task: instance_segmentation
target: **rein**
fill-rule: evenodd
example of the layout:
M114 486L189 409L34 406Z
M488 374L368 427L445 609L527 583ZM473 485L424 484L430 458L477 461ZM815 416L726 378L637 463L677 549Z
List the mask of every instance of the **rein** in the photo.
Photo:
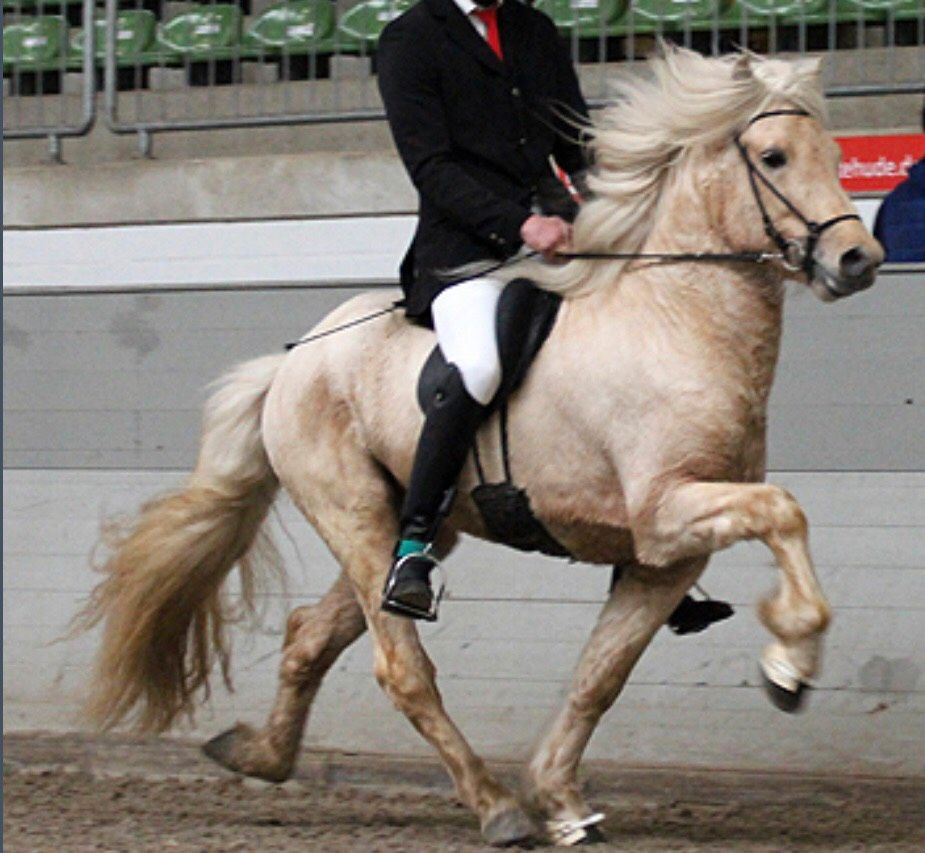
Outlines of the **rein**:
M759 264L774 260L786 260L783 254L755 251L743 251L727 253L701 252L673 253L653 253L579 252L557 253L555 257L570 260L646 260L684 262L704 262L733 261Z
M556 253L556 257L566 260L648 260L666 262L721 262L725 261L760 264L778 260L790 271L802 271L812 277L815 262L814 251L823 232L840 222L861 219L857 214L842 214L819 223L806 217L754 164L741 140L741 135L753 124L762 119L784 115L810 117L810 113L802 109L787 108L766 111L753 116L733 140L746 166L751 189L762 218L765 232L778 248L780 252L746 251L724 253L710 252L659 253L633 252L568 252ZM758 186L758 181L804 224L807 230L804 243L795 238L786 238L774 224L768 212ZM404 300L399 300L390 306L360 318L286 344L287 350L342 331L394 312L404 306ZM541 254L534 250L490 265L470 274L451 280L447 286L458 284L487 274Z

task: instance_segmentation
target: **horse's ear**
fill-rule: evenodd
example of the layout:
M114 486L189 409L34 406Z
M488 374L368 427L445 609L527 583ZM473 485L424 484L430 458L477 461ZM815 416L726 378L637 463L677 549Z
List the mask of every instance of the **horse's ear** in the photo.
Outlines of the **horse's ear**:
M753 73L751 65L751 56L746 53L742 53L737 57L732 70L732 79L736 81L747 80L753 78Z

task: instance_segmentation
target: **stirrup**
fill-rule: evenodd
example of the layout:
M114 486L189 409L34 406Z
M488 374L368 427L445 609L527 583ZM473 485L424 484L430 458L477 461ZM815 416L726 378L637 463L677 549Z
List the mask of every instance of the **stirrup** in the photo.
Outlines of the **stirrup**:
M424 551L407 554L395 561L390 570L388 578L381 598L380 609L390 613L424 621L435 622L438 617L438 609L446 587L445 573L437 560L432 555L430 545ZM402 565L413 559L423 559L431 564L427 580L430 585L430 576L435 568L438 572L439 582L436 593L430 588L431 602L427 609L416 607L394 599L392 597Z

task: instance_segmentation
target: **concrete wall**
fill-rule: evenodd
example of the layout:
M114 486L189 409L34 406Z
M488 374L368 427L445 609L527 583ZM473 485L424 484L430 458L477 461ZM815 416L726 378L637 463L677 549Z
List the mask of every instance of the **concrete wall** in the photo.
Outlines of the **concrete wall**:
M823 674L806 715L789 719L769 706L757 685L756 660L767 637L751 610L756 597L774 582L768 554L758 545L741 545L716 558L705 579L708 590L737 604L737 617L697 637L659 636L592 744L590 756L636 762L886 773L925 773L925 745L919 729L925 705L925 469L922 461L925 292L921 274L887 272L873 290L831 307L799 294L789 303L782 361L771 409L771 479L792 490L808 510L819 573L836 611ZM235 360L278 349L351 291L344 289L299 291L268 286L253 290L139 293L8 294L5 306L4 708L6 729L72 728L79 694L88 688L92 636L53 644L94 582L89 557L103 516L131 511L152 494L179 483L193 459L204 385ZM607 590L607 569L557 562L468 541L449 563L450 595L438 624L423 629L438 666L448 707L479 748L494 756L521 757L561 699L568 675ZM337 570L312 531L283 499L280 514L287 532L278 536L290 570L289 594L269 593L263 629L236 637L235 695L219 692L194 733L205 737L240 718L259 723L271 701L286 608L318 598ZM318 747L416 752L427 748L380 694L372 676L369 643L363 640L339 662L320 697L307 742Z
M59 294L53 296L8 292L4 319L5 465L20 468L185 468L192 463L204 386L235 361L282 349L351 292L346 289L286 289L269 286L231 291ZM807 293L795 293L788 306L779 378L772 395L769 460L773 470L924 471L921 436L925 435L925 338L925 294L919 274L886 273L875 288L835 305L823 305Z
M118 95L117 112L119 122L156 123L169 118L200 119L255 115L283 115L299 111L318 114L382 109L374 76L355 79L323 80L205 88L123 92ZM193 160L211 156L238 157L259 154L304 154L308 152L381 151L391 146L388 131L383 122L367 121L344 125L326 124L201 131L180 131L156 135L152 151L159 160ZM884 48L871 46L856 50L849 49L823 52L823 85L828 89L889 82L901 84L920 83L925 72L922 46ZM867 129L883 132L917 132L921 97L919 92L871 97L835 98L830 101L831 126L840 132ZM104 107L102 95L98 95L98 124L88 137L63 141L64 162L74 167L131 160L138 157L138 140L133 134L117 136L107 130L103 118ZM4 98L6 127L46 123L51 115L77 115L80 111L79 96L66 94L59 103L57 98ZM583 90L588 99L601 104L613 99L613 81L623 75L639 73L640 63L625 62L610 64L588 62L577 66ZM15 140L3 144L6 166L38 165L48 161L48 147L43 141ZM650 38L639 37L636 43L637 56L645 56L655 48Z

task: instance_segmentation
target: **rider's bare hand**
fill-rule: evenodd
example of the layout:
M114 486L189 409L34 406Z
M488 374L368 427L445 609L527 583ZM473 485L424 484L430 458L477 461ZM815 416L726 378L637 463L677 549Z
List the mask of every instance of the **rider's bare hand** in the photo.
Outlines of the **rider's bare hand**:
M520 234L525 244L531 248L543 254L545 260L550 261L556 260L556 253L568 250L571 244L572 229L570 224L558 216L546 216L534 214L522 224Z

